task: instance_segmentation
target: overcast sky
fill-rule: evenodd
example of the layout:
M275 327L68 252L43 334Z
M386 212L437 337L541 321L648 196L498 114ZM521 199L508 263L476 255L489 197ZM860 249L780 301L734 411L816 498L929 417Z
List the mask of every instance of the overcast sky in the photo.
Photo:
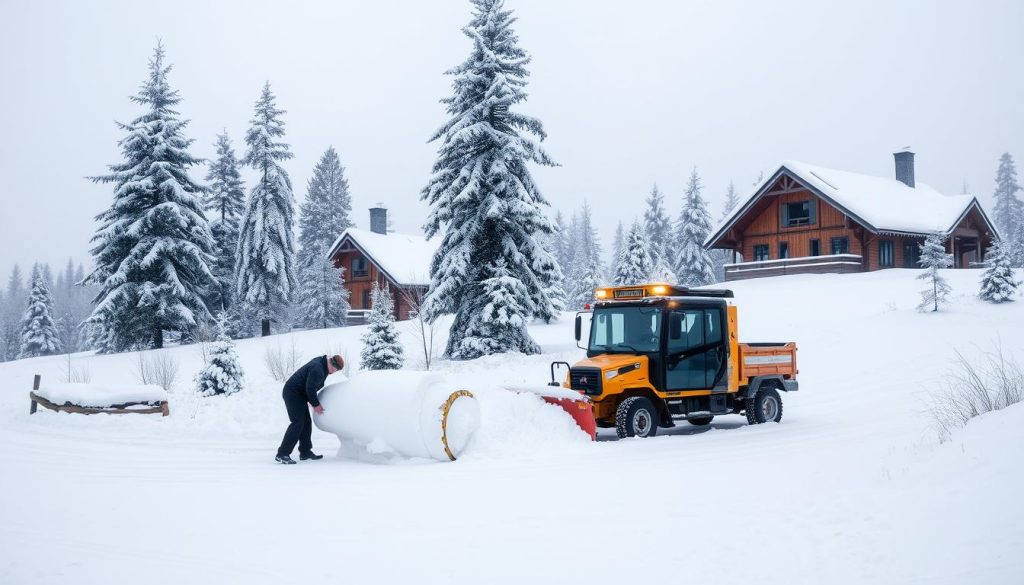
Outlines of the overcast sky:
M553 208L569 211L590 199L607 249L617 220L632 221L654 182L661 187L675 216L691 167L699 168L716 221L730 179L745 196L757 176L789 158L853 171L892 176L892 151L908 144L917 152L917 179L950 194L961 192L963 181L988 204L998 157L1005 150L1024 158L1024 2L702 2L509 0L522 46L532 55L530 98L519 110L541 118L549 132L546 148L562 167L534 171ZM330 144L337 148L351 184L355 220L366 227L368 206L381 201L390 208L397 231L418 232L427 211L419 199L436 152L426 140L445 118L439 99L449 94L450 79L442 73L465 58L471 43L459 32L471 14L468 1L202 2L5 2L0 27L0 276L39 259L61 267L68 257L88 263L88 241L95 229L93 216L110 203L110 187L85 180L119 159L117 120L128 122L141 112L129 99L146 75L146 63L159 36L174 67L169 80L185 100L180 106L197 156L211 157L216 134L226 128L241 154L243 135L263 82L269 80L286 115L287 138L296 156L287 165L300 201L316 160Z

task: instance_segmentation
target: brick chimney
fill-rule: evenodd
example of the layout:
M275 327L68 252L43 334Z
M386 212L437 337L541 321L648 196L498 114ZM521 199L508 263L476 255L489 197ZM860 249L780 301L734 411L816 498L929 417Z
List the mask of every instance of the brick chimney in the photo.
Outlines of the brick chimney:
M370 232L387 235L387 209L381 206L370 208Z
M915 154L911 152L909 146L899 151L894 153L895 165L895 178L913 189L915 186L915 169L914 158Z

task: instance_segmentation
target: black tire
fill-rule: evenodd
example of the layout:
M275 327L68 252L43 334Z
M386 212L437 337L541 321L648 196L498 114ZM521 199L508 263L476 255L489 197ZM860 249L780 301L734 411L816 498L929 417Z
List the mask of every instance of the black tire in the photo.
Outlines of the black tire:
M699 426L705 426L710 424L713 420L715 416L706 416L703 417L687 419L687 422L692 425Z
M774 387L762 385L753 398L747 400L746 411L746 416L749 424L759 424L767 422L779 422L782 417L783 407L780 395Z
M616 412L616 431L619 438L634 437L646 438L655 436L657 431L659 418L657 410L650 399L640 396L634 396L625 399L619 405Z

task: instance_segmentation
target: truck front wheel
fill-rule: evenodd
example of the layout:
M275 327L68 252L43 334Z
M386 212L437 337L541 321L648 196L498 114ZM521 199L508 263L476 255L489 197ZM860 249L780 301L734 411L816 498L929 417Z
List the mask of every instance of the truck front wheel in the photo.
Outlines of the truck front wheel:
M762 385L753 397L747 400L746 407L746 416L749 424L758 424L768 422L778 422L781 420L783 408L781 399L776 389L772 387Z
M653 402L648 398L640 396L634 396L625 399L619 405L616 411L616 431L619 438L634 437L646 438L654 436L657 431L658 414Z

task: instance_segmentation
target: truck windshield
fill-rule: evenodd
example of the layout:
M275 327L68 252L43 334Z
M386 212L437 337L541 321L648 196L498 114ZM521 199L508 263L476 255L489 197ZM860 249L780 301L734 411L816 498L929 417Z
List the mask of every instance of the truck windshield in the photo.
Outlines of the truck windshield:
M655 352L659 350L660 338L661 314L660 309L645 307L610 307L596 309L593 314L590 338L588 350L592 352L609 353L634 353Z

